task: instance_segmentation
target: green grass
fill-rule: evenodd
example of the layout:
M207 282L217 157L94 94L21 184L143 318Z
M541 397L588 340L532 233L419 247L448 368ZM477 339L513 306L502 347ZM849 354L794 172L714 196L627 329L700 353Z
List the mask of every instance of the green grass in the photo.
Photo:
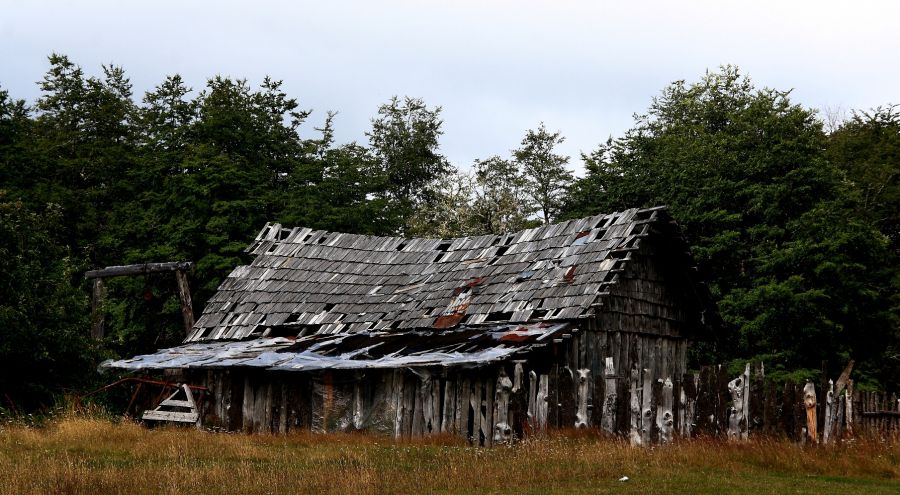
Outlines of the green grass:
M692 441L648 449L633 448L620 441L588 434L561 434L520 443L512 447L472 448L449 436L396 442L384 437L359 434L320 435L302 432L285 436L210 433L189 429L161 428L149 430L134 423L72 417L50 422L46 427L0 426L0 493L143 494L170 493L196 494L229 493L253 494L284 493L659 493L701 494L706 493L825 493L858 494L900 493L900 448L866 440L834 447L801 447L785 441L760 440L743 443ZM618 482L623 475L631 480Z

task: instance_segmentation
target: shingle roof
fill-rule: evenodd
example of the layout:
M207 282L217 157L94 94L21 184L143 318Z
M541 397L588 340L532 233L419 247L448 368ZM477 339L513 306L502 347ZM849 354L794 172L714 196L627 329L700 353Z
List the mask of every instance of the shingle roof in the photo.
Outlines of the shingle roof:
M256 256L250 265L237 267L223 282L206 307L185 342L244 339L264 336L308 334L342 334L369 331L397 332L418 329L522 323L532 321L565 321L589 315L607 285L613 283L627 252L634 249L653 223L671 221L663 208L637 209L580 219L504 235L491 235L453 239L411 239L344 234L267 224L247 251Z

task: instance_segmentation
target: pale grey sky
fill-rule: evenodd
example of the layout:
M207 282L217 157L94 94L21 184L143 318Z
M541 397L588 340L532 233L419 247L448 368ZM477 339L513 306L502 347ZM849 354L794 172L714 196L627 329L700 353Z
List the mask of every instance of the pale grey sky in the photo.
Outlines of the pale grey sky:
M99 74L101 63L124 65L138 96L162 81L167 74L180 73L193 88L199 89L215 73L246 78L256 84L267 74L284 81L285 91L315 112L307 128L320 124L326 110L337 110L337 140L365 142L364 134L378 106L394 95L422 96L429 105L442 105L444 123L443 152L459 167L494 154L505 155L518 144L525 131L544 121L550 129L560 130L567 139L561 150L573 157L573 168L578 168L578 154L631 127L633 113L645 111L650 101L665 86L676 79L696 80L707 70L729 63L737 65L759 85L792 90L793 100L809 107L866 108L900 100L900 4L894 2L840 1L566 1L314 1L94 1L0 0L0 86L16 97L34 100L51 51L66 54L89 74Z

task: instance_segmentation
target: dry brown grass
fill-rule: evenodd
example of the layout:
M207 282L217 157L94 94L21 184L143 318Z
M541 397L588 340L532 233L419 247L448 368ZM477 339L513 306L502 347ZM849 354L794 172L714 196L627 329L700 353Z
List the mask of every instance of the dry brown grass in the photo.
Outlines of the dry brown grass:
M190 429L160 428L149 430L137 424L69 416L44 427L0 426L0 493L21 494L67 493L72 494L240 493L245 494L282 493L609 493L900 493L900 448L864 441L830 448L805 448L783 441L761 440L738 444L696 440L654 449L631 448L621 441L589 435L563 434L524 442L515 446L486 449L469 447L452 437L437 437L397 442L374 435L296 433L284 436L211 433ZM629 482L616 481L626 475Z

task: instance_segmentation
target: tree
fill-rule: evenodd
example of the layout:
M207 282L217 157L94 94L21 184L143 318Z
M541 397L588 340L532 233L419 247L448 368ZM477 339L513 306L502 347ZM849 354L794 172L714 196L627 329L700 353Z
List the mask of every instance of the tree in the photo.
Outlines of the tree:
M89 306L84 292L74 282L80 265L60 242L58 234L61 230L62 215L58 206L48 205L41 211L32 211L21 201L8 199L4 192L0 191L0 301L0 389L0 408L27 411L52 404L55 395L65 388L83 386L94 376L96 349L88 339L89 321L87 311Z
M863 112L853 112L851 118L838 125L828 138L827 155L830 161L842 169L860 192L858 214L872 223L883 233L891 239L896 253L900 242L900 108L896 105L887 105Z
M385 178L384 196L391 201L398 222L402 225L403 219L408 218L414 209L434 199L434 185L451 171L447 160L439 152L439 139L442 134L440 115L440 107L429 109L421 98L406 97L402 100L393 96L390 102L379 107L378 117L372 120L372 129L367 134L373 152L380 165Z
M859 372L886 385L896 382L896 370L881 360L878 350L896 346L896 311L889 300L894 290L885 238L852 214L855 199L839 171L824 155L826 137L814 112L791 103L788 92L757 88L734 67L725 67L690 85L680 80L666 88L623 138L609 141L585 157L587 173L574 187L566 214L571 217L638 206L667 205L680 225L725 320L716 355L696 356L701 359L765 357L771 366L817 370L826 359L835 370L849 357L860 363Z
M556 219L564 203L563 198L566 191L573 179L573 175L566 167L569 157L554 153L554 148L565 140L560 132L550 133L546 128L542 122L537 130L528 130L521 143L521 147L513 151L516 163L521 168L525 181L525 192L541 211L545 226L549 224Z
M477 231L483 234L497 234L520 230L527 227L529 218L534 212L534 208L526 193L526 178L521 174L516 162L494 156L484 160L476 160L474 166L474 181L472 207L472 220Z
M102 240L106 236L111 214L118 200L132 194L125 179L136 163L135 105L131 99L131 85L120 66L103 66L103 79L84 76L82 69L62 55L52 54L49 59L51 66L40 85L43 94L36 103L37 117L34 122L34 168L28 172L41 179L35 187L38 203L52 202L62 206L66 244L77 250L84 250L93 265L107 264L114 259Z

